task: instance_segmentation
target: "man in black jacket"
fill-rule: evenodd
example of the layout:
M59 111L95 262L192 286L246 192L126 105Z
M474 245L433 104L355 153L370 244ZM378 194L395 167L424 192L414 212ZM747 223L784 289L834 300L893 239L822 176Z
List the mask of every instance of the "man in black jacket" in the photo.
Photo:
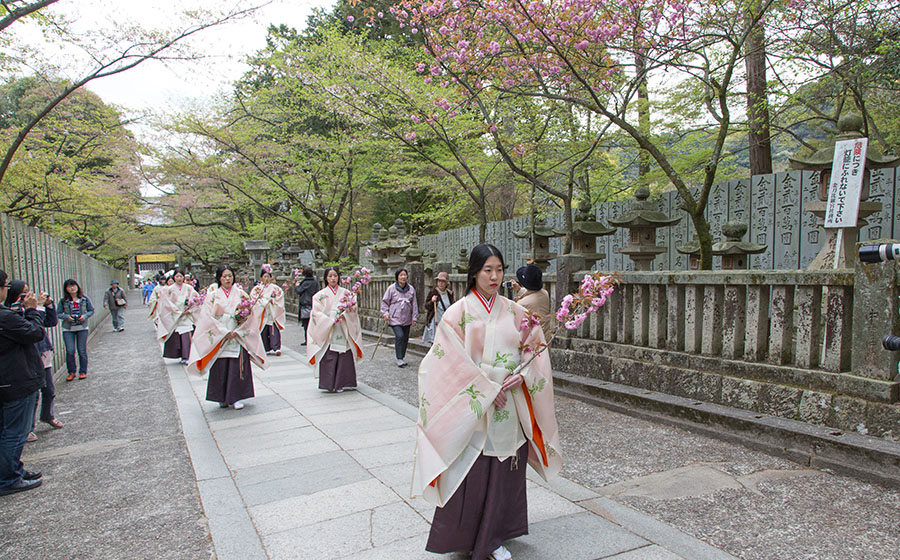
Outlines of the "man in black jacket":
M44 339L43 313L36 310L37 298L32 291L23 297L24 314L17 313L0 303L0 496L32 489L41 485L41 472L26 471L21 461L21 455L34 417L37 394L42 385L43 365L35 345ZM8 276L0 269L0 302L5 301L8 291Z

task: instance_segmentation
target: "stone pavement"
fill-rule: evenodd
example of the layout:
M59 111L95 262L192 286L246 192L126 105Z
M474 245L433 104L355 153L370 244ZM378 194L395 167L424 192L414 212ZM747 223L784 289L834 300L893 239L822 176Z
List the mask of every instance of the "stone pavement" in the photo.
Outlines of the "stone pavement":
M90 372L87 381L58 382L57 408L63 431L38 424L38 442L27 445L24 457L29 468L44 470L44 486L34 491L0 498L0 559L247 558L440 558L423 552L430 508L408 497L417 356L410 355L411 368L395 368L391 348L381 348L373 361L369 346L358 376L370 389L336 395L318 393L308 371L288 352L257 379L257 395L243 411L221 410L202 399L205 382L162 360L143 307L131 306L126 332L112 333L108 321L97 329L89 344ZM739 446L559 397L557 407L566 462L563 475L581 486L559 480L550 489L530 481L531 534L510 544L518 559L573 558L730 558L698 538L745 560L883 560L900 558L899 491L805 467ZM286 346L296 349L301 333L294 321L285 330Z
M205 401L206 380L189 374L176 363L167 367L217 556L221 559L290 558L416 559L442 557L424 551L433 507L420 498L409 498L414 448L415 407L363 385L357 390L336 394L322 393L301 355L288 349L279 357L272 356L269 370L254 372L256 397L247 401L244 410L220 409L217 404ZM529 472L529 535L507 543L516 559L609 559L626 560L724 559L734 558L655 520L562 478L548 485Z

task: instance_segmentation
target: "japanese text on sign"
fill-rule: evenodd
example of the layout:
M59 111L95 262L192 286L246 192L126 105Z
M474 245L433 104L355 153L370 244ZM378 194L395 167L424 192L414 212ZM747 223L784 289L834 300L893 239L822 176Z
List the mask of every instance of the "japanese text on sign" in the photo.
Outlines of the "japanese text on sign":
M829 228L842 228L855 227L857 223L860 195L863 183L867 145L867 138L840 141L835 143L834 157L828 193L828 199L824 227Z

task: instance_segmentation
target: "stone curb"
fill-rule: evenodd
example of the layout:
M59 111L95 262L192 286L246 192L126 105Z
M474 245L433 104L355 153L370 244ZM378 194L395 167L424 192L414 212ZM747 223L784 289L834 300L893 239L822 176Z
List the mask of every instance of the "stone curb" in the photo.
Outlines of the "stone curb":
M858 477L891 487L900 485L900 443L772 416L647 390L555 371L554 377L557 394L622 413L652 421L675 426L721 440L729 441L785 458L803 465Z

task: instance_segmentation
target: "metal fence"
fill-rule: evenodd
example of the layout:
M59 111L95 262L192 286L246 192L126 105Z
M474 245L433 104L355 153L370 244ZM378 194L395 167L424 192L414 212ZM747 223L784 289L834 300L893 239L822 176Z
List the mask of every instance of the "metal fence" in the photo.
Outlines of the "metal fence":
M84 293L90 297L96 312L89 322L89 326L92 330L109 314L102 306L102 298L112 279L117 279L123 287L128 288L126 271L116 269L70 247L65 243L0 212L0 268L8 274L10 280L17 279L24 280L32 290L48 292L56 304L63 294L63 284L66 279L73 278L80 284ZM66 362L61 328L57 327L49 330L55 348L54 359L54 370L58 369Z

